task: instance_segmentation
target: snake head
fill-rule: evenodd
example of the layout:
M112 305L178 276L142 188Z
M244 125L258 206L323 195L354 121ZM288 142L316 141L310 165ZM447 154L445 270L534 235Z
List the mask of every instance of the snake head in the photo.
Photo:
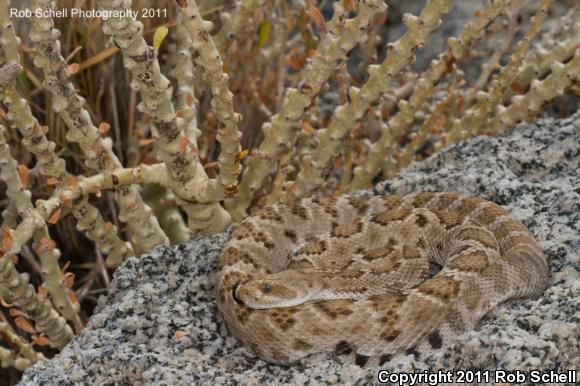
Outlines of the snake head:
M247 307L257 309L264 309L296 306L313 299L320 289L315 280L302 272L289 270L278 273L257 277L235 288L234 298L236 298Z

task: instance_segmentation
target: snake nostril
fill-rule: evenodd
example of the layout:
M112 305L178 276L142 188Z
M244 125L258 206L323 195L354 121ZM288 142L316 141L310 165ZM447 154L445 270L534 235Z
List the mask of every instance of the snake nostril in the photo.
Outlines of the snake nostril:
M238 297L237 292L238 287L239 289L240 283L238 282L233 286L232 291L232 296L235 302L241 305L245 305L243 301Z

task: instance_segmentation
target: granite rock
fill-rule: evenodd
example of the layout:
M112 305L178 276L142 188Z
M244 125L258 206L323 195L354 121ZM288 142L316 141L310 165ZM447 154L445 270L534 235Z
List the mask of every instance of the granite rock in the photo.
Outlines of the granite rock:
M580 314L580 176L580 112L569 118L561 120L547 119L534 124L520 125L510 136L503 138L480 137L456 145L410 167L393 180L379 184L376 188L362 194L406 193L422 191L447 191L480 196L505 206L528 226L542 246L549 259L551 275L550 287L538 299L509 302L498 307L483 319L477 328L458 338L458 343L419 361L411 355L397 355L380 367L393 372L418 372L430 369L502 369L528 371L534 369L563 371L580 367L579 336ZM217 258L229 232L225 232L168 248L160 247L148 254L128 260L117 270L108 296L102 297L85 330L59 354L47 363L39 363L25 371L21 385L69 384L242 385L278 384L283 385L376 384L377 367L359 368L349 357L321 354L309 357L300 365L286 368L265 363L239 344L227 331L219 316L213 296Z

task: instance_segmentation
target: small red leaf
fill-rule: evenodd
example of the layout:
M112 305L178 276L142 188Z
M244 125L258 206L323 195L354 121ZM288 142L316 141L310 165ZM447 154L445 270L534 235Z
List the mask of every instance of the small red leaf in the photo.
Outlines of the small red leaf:
M194 99L193 95L189 94L187 94L186 98L186 102L189 107L193 106L194 100Z
M59 182L59 180L55 178L51 177L48 177L46 181L47 185L57 185Z
M54 249L56 245L56 244L52 239L47 236L45 236L40 239L40 245L41 247L46 249L47 250Z
M73 274L75 273L69 272L65 274L63 280L62 280L65 286L69 289L73 287L75 275Z
M307 134L311 135L311 134L315 133L316 130L307 122L302 122L302 131L303 131Z
M187 331L176 331L175 334L176 339L178 340L182 338L183 337L191 335L191 333Z
M109 131L111 127L109 123L103 122L99 125L99 131L101 134L105 134Z
M67 71L70 74L74 74L78 72L80 67L78 63L73 63L69 65L68 64Z
M319 9L314 5L310 5L309 9L309 13L319 31L323 30L325 25L325 20L323 15Z
M18 171L22 186L25 188L28 186L29 177L29 173L28 168L24 165L18 165Z
M10 250L13 244L12 236L8 227L4 226L1 230L2 236L2 247L1 247L3 251L7 251Z
M353 8L353 0L343 0L343 5L345 12L346 13L350 12Z
M107 233L112 229L113 229L113 224L110 222L106 222L103 226L103 230Z
M48 291L47 291L46 287L40 286L38 289L39 296L43 298L44 299L46 299L48 295Z
M48 223L51 224L56 224L58 221L60 217L61 213L61 208L58 208L50 217L48 220Z
M514 80L511 84L511 89L515 92L519 94L523 94L525 93L525 89L524 88L519 82L515 81Z
M74 188L78 188L80 185L78 181L73 175L67 177L67 182L69 186L69 187Z
M10 308L9 312L10 316L15 317L20 317L18 316L26 317L26 313L18 309L14 308Z
M179 140L179 154L182 156L187 148L189 142L187 138L185 137L181 137Z
M79 303L78 299L76 295L73 291L69 291L68 294L69 299L73 305L77 306Z
M15 318L14 322L16 326L25 331L31 334L35 334L36 332L35 330L28 320L23 317L19 316L20 317Z
M49 345L49 341L46 337L42 336L35 336L33 337L32 338L32 343L37 346L45 346Z
M138 142L139 146L144 147L149 145L155 142L155 139L139 139Z
M63 207L70 207L71 205L72 200L68 197L67 198L64 194L60 194L59 196L59 200L61 201Z

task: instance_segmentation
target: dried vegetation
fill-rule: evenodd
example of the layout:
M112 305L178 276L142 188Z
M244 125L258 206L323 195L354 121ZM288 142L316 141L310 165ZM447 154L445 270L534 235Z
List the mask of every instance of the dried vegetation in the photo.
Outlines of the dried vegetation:
M480 6L463 23L448 0L427 0L418 14L397 15L399 5L381 0L201 0L153 1L105 0L83 2L84 8L108 11L155 9L151 17L95 19L10 18L9 8L60 9L78 6L76 1L31 0L23 3L0 1L0 207L3 211L0 239L0 364L21 370L54 354L81 331L99 295L107 291L111 272L125 259L159 246L183 242L193 234L218 232L266 204L317 194L339 194L369 187L378 180L392 178L400 169L457 141L483 134L495 136L509 132L520 121L531 120L549 110L560 116L573 112L580 89L580 8L571 2L495 0L463 3ZM439 50L433 42L438 35L449 39Z

